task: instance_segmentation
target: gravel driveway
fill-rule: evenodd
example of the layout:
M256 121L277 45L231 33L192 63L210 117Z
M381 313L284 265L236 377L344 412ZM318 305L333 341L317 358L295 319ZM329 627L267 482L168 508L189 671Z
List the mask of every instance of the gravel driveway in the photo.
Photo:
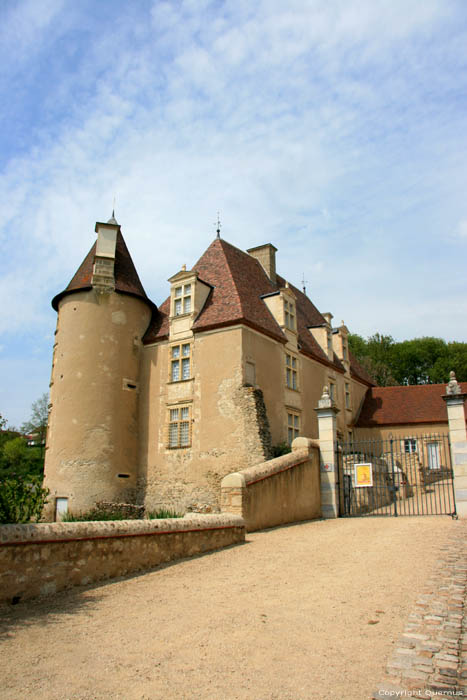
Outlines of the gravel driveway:
M2 610L0 658L3 679L0 688L1 700L153 700L164 699L238 700L363 700L369 697L384 674L385 663L427 576L456 524L448 517L364 518L303 523L246 535L248 543L165 566L148 573L78 589Z

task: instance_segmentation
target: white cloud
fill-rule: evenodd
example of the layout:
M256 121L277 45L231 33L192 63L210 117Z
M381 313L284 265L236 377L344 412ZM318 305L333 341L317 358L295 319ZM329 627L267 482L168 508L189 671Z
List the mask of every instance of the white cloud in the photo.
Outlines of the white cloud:
M431 333L430 307L444 314L436 327L449 337L467 324L453 323L452 301L466 292L461 281L452 289L449 272L440 264L441 246L463 246L467 233L464 203L467 174L464 112L459 97L467 88L461 60L467 35L462 27L463 6L448 0L317 1L209 2L155 2L147 12L146 5L117 3L104 32L94 16L101 6L48 0L43 3L21 2L3 16L8 52L3 88L10 110L16 105L19 120L29 120L21 131L22 148L7 142L0 177L2 259L0 263L0 328L9 334L30 328L42 338L54 324L48 300L67 283L94 240L94 220L109 218L115 193L117 215L144 286L157 303L165 297L168 277L184 263L191 266L214 237L216 211L221 210L222 236L244 249L270 240L279 247L279 270L297 285L304 272L312 298L353 327L402 335ZM51 67L34 82L34 111L17 85L30 85L38 65ZM398 312L410 294L418 316ZM15 39L24 23L28 26L17 43ZM447 243L444 231L458 231Z
M457 230L456 232L458 237L462 239L467 239L467 219L463 219L458 223Z

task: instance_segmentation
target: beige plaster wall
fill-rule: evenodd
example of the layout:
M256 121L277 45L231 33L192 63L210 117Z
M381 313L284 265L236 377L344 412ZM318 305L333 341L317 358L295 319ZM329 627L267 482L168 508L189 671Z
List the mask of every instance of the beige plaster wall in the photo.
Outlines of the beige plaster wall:
M321 516L320 478L319 467L319 449L315 446L308 449L303 449L226 476L222 483L221 494L222 511L241 515L245 520L247 532L287 523L317 518Z
M268 417L273 445L278 444L287 440L285 406L285 354L284 346L280 343L251 329L244 327L242 331L242 339L243 349L242 364L244 373L247 361L255 365L256 386L262 389ZM290 392L296 395L295 402L300 406L298 392ZM244 468L245 464L239 467Z
M64 589L151 568L166 562L242 542L245 538L245 527L242 519L236 516L192 516L178 520L100 522L90 523L62 523L27 525L0 525L0 602L10 602L15 598L25 599L57 592Z
M182 342L192 342L192 376L190 380L172 383L168 382L169 350L170 344L166 342L145 348L142 368L140 474L140 495L149 509L165 504L182 510L205 508L219 509L220 480L230 471L264 460L265 455L251 409L252 401L244 384L242 358L242 330L238 327L220 331L186 335ZM189 448L168 449L167 423L169 407L181 402L191 407L192 429L192 443Z
M447 421L444 423L412 424L391 426L391 425L366 428L354 428L354 435L355 439L363 439L388 440L392 437L399 440L409 437L414 437L428 435L446 435L448 432L448 426Z
M50 396L51 407L49 421L45 462L45 486L52 490L46 517L53 520L55 497L68 497L69 509L75 511L88 510L98 500L130 500L135 492L138 461L138 404L141 339L149 323L151 313L149 307L139 299L118 293L101 293L91 290L68 295L60 301L54 349ZM127 381L136 385L135 389L127 389ZM122 478L117 474L127 474L129 478Z
M241 326L193 334L187 325L170 342L166 341L144 348L142 360L140 406L139 500L144 501L147 507L170 506L180 510L219 509L220 480L227 474L262 462L268 458L267 442L252 392L254 388L249 385L252 364L254 368L254 385L263 392L272 445L287 441L287 409L298 410L301 416L301 435L317 438L318 430L315 407L330 376L336 383L341 410L339 417L344 432L356 411L344 411L344 376L298 352L295 337L284 345L249 328ZM169 407L183 404L191 409L192 442L189 448L168 449L167 423ZM189 380L171 383L169 379L170 349L174 342L191 342L192 376ZM298 357L299 392L285 387L285 351Z
M245 327L243 334L244 362L252 362L256 366L256 383L263 392L272 435L272 443L277 444L287 441L287 407L299 411L301 416L301 435L314 438L318 438L318 424L315 409L323 391L323 387L331 381L335 383L337 392L337 404L340 410L337 419L337 428L343 435L347 435L358 412L367 387L353 379L300 353L291 343L285 345ZM286 387L285 359L286 351L298 358L298 392ZM351 409L345 409L345 382L350 383Z

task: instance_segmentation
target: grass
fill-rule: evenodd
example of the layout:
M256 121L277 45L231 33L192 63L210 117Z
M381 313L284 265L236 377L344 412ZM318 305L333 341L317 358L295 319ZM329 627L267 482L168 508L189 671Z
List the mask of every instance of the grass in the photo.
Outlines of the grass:
M179 518L183 517L183 514L169 509L164 508L160 508L155 511L147 511L145 516L149 519L158 519L175 518Z

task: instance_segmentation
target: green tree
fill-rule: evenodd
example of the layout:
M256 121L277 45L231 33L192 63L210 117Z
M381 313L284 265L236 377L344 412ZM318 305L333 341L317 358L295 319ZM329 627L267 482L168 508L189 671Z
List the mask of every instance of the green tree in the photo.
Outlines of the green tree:
M39 520L49 492L42 487L43 471L43 460L40 448L29 448L25 439L16 431L7 429L7 421L0 414L0 523L26 523L33 519Z
M13 433L12 438L4 443L0 455L0 478L14 475L43 477L43 460L40 447L28 447L24 438Z
M397 383L393 375L392 366L392 353L395 343L392 336L377 333L366 340L356 334L349 334L348 340L350 350L364 368L373 379L378 386L389 386Z
M0 524L7 524L26 523L32 520L39 521L50 490L42 488L42 482L41 478L32 476L22 477L17 476L13 478L0 479Z
M429 374L431 383L446 383L449 379L449 374L452 369L455 373L458 381L467 382L467 343L455 342L448 342L446 349L445 354L437 359L430 370Z
M392 368L395 379L400 384L407 384L411 385L432 383L431 371L438 360L446 355L446 342L442 339L431 337L422 337L397 343L392 350Z
M31 418L20 427L23 434L36 434L41 445L45 442L48 420L48 411L49 397L48 393L44 393L41 397L34 402L31 407Z
M351 351L374 380L377 385L384 386L395 384L412 384L443 383L448 381L450 371L454 370L459 381L467 381L467 343L455 342L446 343L443 339L432 337L417 338L396 343L391 336L377 333L365 340L359 335L349 334L349 347Z

